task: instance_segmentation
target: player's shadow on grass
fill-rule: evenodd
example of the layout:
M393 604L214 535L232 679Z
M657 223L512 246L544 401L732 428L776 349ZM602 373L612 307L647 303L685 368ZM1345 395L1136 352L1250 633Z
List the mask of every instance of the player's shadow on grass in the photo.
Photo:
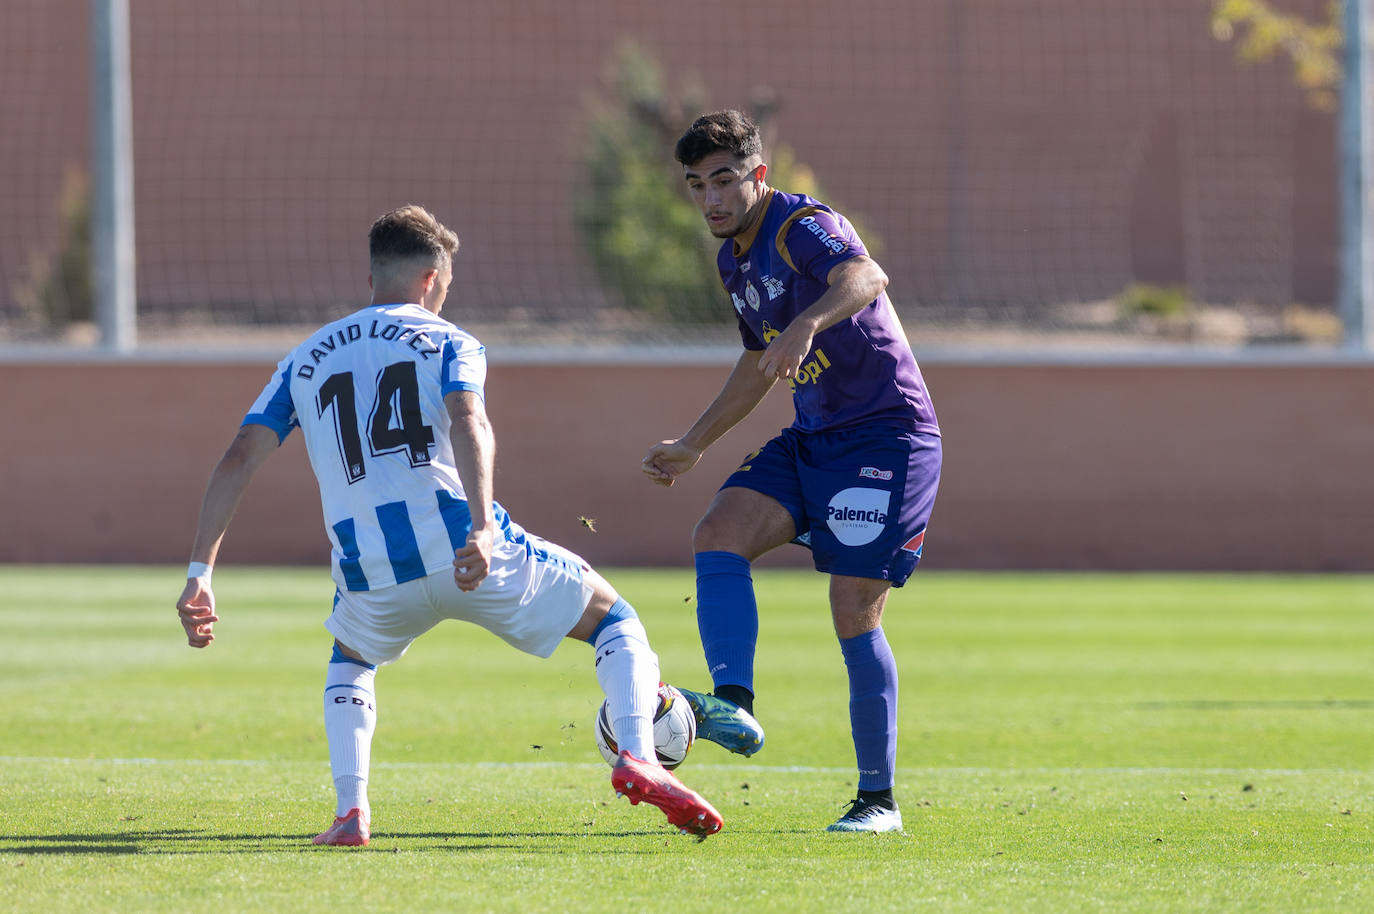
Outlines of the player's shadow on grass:
M300 851L339 852L335 848L317 847L312 844L313 833L293 834L223 834L204 829L158 829L91 833L69 833L34 835L7 835L0 838L0 854L59 856L102 855L106 856L176 854L243 854ZM628 838L661 837L680 837L668 830L587 831L570 829L562 831L521 832L404 832L376 835L368 851L433 850L456 852L503 850L566 852L561 848L543 848L526 842L548 839L584 838L618 840ZM616 852L636 853L635 849L617 846ZM421 847L410 847L414 841L425 842Z
M571 829L561 831L449 832L409 832L374 835L374 840L437 840L441 842L465 842L477 840L488 841L498 840L559 839L579 838L584 839L611 839L649 837L660 835L677 836L676 830L660 829L607 831ZM453 844L454 849L470 850L474 845L463 843ZM520 845L493 845L515 847Z
M311 835L251 834L221 834L202 829L159 829L119 831L104 833L70 833L39 835L0 835L0 854L69 856L92 855L231 853L258 853L279 852L311 846Z

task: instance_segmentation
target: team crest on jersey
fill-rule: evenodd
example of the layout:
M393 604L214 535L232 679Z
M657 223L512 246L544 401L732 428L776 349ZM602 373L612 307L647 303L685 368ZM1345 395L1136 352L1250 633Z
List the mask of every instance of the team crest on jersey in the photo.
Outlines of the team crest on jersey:
M759 309L760 303L759 293L752 283L745 283L745 298L750 308L756 311Z
M783 283L779 280L770 276L764 276L762 279L770 301L774 300L785 293L786 289Z

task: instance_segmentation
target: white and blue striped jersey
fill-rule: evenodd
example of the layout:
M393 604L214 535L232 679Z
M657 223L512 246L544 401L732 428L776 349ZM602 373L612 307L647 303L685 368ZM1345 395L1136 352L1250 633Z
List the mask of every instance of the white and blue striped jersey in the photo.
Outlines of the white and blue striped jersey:
M323 326L286 356L242 423L265 425L283 439L299 425L319 487L326 529L332 545L332 572L340 589L366 591L412 580L452 567L454 551L465 543L472 522L450 442L450 419L442 398L451 391L483 392L486 373L485 349L473 336L415 303L375 305ZM498 504L495 515L507 538L518 539L523 534Z

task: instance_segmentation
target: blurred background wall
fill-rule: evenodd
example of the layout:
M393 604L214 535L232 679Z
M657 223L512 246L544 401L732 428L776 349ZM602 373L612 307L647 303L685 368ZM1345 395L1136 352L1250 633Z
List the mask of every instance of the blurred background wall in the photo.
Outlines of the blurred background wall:
M699 2L687 7L633 0L491 3L232 0L214 5L138 0L130 3L138 308L142 340L197 334L208 325L227 335L321 321L357 300L365 230L374 216L403 202L424 202L462 236L454 306L489 341L562 343L581 334L628 343L689 338L729 341L729 312L693 313L691 301L653 308L660 286L689 281L667 274L652 239L671 230L645 184L680 185L670 145L698 112L732 106L753 112L765 126L775 178L784 189L817 191L856 221L893 280L892 296L920 345L1063 343L1090 345L1145 341L1330 343L1336 335L1337 206L1335 82L1299 78L1288 34L1258 60L1247 59L1248 20L1226 21L1207 0L914 0ZM62 209L74 205L89 156L89 4L83 0L8 0L0 12L0 201L0 327L21 341L42 330L33 288L63 249ZM1326 0L1284 0L1269 7L1320 27L1334 15ZM608 143L641 157L606 161Z
M902 0L668 4L318 0L130 1L137 347L111 356L95 331L91 263L91 4L80 0L6 0L0 17L0 428L0 561L182 561L205 477L278 357L313 325L366 303L365 231L377 214L408 201L427 204L463 238L447 316L479 335L493 360L488 399L500 440L498 495L528 526L605 564L687 564L691 526L736 460L790 421L790 403L778 391L673 491L648 486L637 467L646 445L682 431L717 390L739 342L710 265L714 245L684 197L671 143L695 114L731 105L763 123L774 184L819 196L851 217L892 280L890 292L926 371L946 435L946 473L924 560L934 568L1371 568L1371 360L1344 340L1337 302L1340 205L1337 159L1340 11L1321 0ZM293 440L246 499L224 558L244 562L323 562L327 552L303 452ZM801 549L785 549L768 562L805 564Z
M1374 365L993 365L937 363L926 367L945 437L945 470L922 561L927 568L1335 570L1374 569L1374 489L1368 480L1374 445ZM0 562L184 562L206 478L272 371L273 364L97 364L0 366L0 426L12 431L0 457ZM498 441L496 495L523 525L604 565L691 565L691 530L720 482L744 456L792 420L790 398L778 388L671 490L656 487L640 474L639 461L650 444L681 433L720 386L728 366L721 364L627 365L543 364L493 365L486 394ZM221 556L227 562L324 564L329 557L318 498L298 433L263 468L242 504ZM762 564L806 565L809 553L789 545Z

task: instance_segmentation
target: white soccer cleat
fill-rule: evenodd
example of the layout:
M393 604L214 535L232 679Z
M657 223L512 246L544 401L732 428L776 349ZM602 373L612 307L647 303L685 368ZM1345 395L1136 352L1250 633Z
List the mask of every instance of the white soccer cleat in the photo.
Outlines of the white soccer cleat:
M903 830L903 823L900 811L895 808L890 809L881 805L859 798L850 802L850 808L842 817L825 830L835 832L866 832L870 833L899 832Z

